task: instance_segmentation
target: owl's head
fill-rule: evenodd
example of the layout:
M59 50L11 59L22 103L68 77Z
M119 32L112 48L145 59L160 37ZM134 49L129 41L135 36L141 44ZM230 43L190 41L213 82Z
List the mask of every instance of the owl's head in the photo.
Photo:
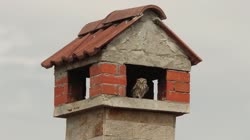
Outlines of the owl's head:
M147 84L147 79L143 78L138 78L137 81L137 83L142 84Z

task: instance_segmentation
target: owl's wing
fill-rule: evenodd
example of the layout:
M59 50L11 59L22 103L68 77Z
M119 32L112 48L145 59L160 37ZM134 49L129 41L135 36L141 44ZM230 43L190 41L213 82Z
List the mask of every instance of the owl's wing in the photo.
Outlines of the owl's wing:
M137 88L137 84L135 84L131 91L133 94L136 88Z

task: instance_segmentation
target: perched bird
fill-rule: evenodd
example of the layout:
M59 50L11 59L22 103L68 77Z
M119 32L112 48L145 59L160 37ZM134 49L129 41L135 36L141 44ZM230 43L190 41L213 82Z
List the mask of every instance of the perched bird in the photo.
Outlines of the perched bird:
M133 98L140 98L140 99L144 97L144 95L148 92L149 88L147 84L147 79L143 78L138 78L132 90L131 90Z

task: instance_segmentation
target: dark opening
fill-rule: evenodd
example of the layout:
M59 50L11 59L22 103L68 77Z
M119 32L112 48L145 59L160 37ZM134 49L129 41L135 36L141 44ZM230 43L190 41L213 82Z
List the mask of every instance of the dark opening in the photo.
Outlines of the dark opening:
M134 65L126 65L127 71L127 90L126 88L127 97L132 97L132 93L131 91L135 84L137 79L139 78L143 78L147 79L147 85L149 86L149 90L145 95L143 98L150 99L157 99L158 101L158 89L156 89L154 88L159 86L158 85L156 86L153 81L156 81L157 85L159 80L164 79L166 71L165 70L161 68L151 67L142 66Z
M89 66L85 66L85 67L78 68L70 71L68 72L69 76L69 86L68 84L71 100L71 102L82 100L83 100L89 97L89 92L88 94L89 88Z

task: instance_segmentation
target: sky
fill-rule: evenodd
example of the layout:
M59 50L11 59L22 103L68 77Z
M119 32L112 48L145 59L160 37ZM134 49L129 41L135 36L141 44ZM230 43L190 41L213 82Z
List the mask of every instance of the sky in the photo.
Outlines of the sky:
M160 6L165 12L168 18L164 22L198 54L204 61L196 66L192 67L191 76L191 113L178 118L176 128L176 140L212 140L249 140L250 136L250 65L250 43L249 39L250 27L250 0L244 0L143 0L104 0L106 1L96 0L87 1L81 0L21 0L0 0L0 105L2 108L0 111L0 138L6 140L44 140L46 139L61 140L65 139L65 119L53 118L53 77L53 69L45 69L41 67L40 63L49 56L67 44L75 38L82 27L89 22L104 18L109 13L114 10L122 9L150 4L154 4Z

